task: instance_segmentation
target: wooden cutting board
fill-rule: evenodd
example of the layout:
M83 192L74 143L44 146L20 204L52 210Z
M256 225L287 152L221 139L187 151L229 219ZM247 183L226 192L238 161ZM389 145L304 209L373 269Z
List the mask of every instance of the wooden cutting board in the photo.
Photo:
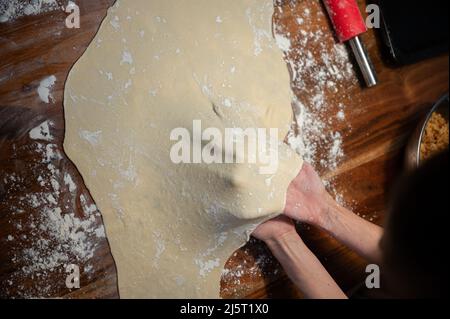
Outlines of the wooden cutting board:
M73 220L85 221L93 214L92 229L96 229L103 224L92 208L93 201L76 169L63 153L64 120L62 103L64 83L70 69L89 44L113 0L77 0L81 10L81 28L76 30L65 28L66 14L60 10L0 24L0 298L21 297L118 298L116 271L107 240L89 235L88 246L73 247L69 238L57 238L47 229L39 229L41 225L48 226L43 218L43 206L58 207ZM329 181L354 212L378 224L382 224L390 190L396 178L402 173L404 147L409 135L434 101L448 91L448 56L438 57L412 66L394 68L382 62L381 47L374 31L363 36L378 72L380 84L371 90L362 89L352 81L341 83L347 94L327 93L330 103L346 105L346 120L333 125L333 129L342 133L345 156L336 169L318 168L323 177ZM301 297L301 293L294 287L262 243L253 240L232 256L226 266L228 273L222 280L222 296L228 298ZM364 280L365 262L321 231L300 225L299 230L305 240L345 291L349 292ZM300 33L298 17L309 10L312 16L324 11L317 0L298 1L279 1L275 15L275 21L289 31L292 45L300 47L296 37ZM81 270L81 289L68 289L65 283L66 275L64 264L77 264ZM55 74L56 82L51 91L54 100L46 105L37 94L40 80ZM30 138L29 131L48 120L53 141L37 141ZM315 79L306 79L302 86L292 86L299 99L306 97L315 84ZM309 28L332 34L326 18L310 21ZM301 59L297 50L286 57L292 61ZM321 54L312 45L311 54ZM55 181L60 191L55 195ZM81 253L74 248L84 249ZM71 176L73 184L66 177Z

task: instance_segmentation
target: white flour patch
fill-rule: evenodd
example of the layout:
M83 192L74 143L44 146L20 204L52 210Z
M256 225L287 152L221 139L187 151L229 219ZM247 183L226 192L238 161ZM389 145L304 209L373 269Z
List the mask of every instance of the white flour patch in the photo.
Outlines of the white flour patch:
M116 28L116 30L120 28L119 18L120 17L116 16L110 21L110 23L115 30Z
M266 10L272 10L272 4L270 4L270 7L265 7L263 6L255 12L250 8L246 9L246 14L248 22L252 29L254 34L254 55L256 56L260 55L263 51L264 47L271 47L272 39L272 34L266 30L264 26L265 26L266 22L261 19L262 14L260 14Z
M97 238L106 238L106 236L105 229L103 225L98 226L100 227L95 228L95 230L94 231Z
M45 157L42 161L42 163L47 163L53 161L57 161L62 159L62 155L61 154L58 150L58 146L55 144L47 144L44 151L43 156L45 156Z
M75 192L77 188L70 174L66 173L64 175L64 183L67 187L68 185L69 192Z
M130 52L126 51L124 51L122 55L122 59L120 63L121 65L125 64L129 64L129 65L133 64L133 58Z
M341 134L338 132L334 132L336 133L331 133L330 138L332 142L331 147L328 154L328 163L324 164L327 165L332 169L336 169L338 165L339 159L343 157L344 153L342 149L342 143L343 143Z
M255 245L256 239L250 239L250 243L239 251L241 263L239 265L235 265L232 269L225 267L222 272L222 280L227 283L227 284L223 291L228 296L244 296L254 290L254 282L258 282L264 277L268 277L272 278L281 272L277 261L264 245ZM237 252L232 256L236 258Z
M0 23L4 23L15 20L19 18L24 16L28 16L37 15L43 13L57 10L62 8L58 5L57 0L34 0L30 1L16 0L0 0Z
M132 85L132 80L130 79L128 79L124 86L124 89L127 89L131 87Z
M287 38L281 34L277 34L279 33L275 34L275 40L277 44L277 45L281 50L285 52L290 50L291 48L291 41Z
M195 262L195 263L199 268L199 272L200 276L204 277L209 273L215 268L220 266L220 261L217 257L216 259L207 260L205 261L200 259L196 259Z
M156 267L158 267L158 263L162 255L166 249L165 243L163 239L162 238L161 233L154 231L153 234L153 239L156 245L156 252L154 256L153 265Z
M99 210L95 204L88 204L86 197L82 194L80 196L80 200L82 207L84 213L88 216L92 215L93 214Z
M102 132L100 131L92 132L85 130L81 130L79 133L80 137L84 139L89 142L92 146L95 146L99 144L101 140L101 136Z
M48 121L45 121L38 126L32 129L29 133L29 137L34 140L38 140L51 141L53 140L53 137L50 132L50 128L49 128L52 123Z
M51 101L53 104L54 100L53 96L50 92L56 81L56 77L52 75L42 80L41 81L37 91L40 98L44 103L49 104Z

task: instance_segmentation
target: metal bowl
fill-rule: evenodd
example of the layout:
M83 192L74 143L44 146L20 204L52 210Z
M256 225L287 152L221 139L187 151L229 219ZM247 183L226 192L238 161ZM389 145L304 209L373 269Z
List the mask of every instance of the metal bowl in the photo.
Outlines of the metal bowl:
M449 96L450 95L446 94L435 104L431 110L427 115L420 123L414 132L410 139L406 149L406 169L409 171L416 169L421 163L420 152L421 145L425 130L432 115L432 114L436 112L440 114L448 121L449 119Z

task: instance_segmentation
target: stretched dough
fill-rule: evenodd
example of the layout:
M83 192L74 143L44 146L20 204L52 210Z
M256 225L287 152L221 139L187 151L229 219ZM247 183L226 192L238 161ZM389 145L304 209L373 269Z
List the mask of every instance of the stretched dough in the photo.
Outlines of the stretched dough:
M228 257L247 241L250 234L258 224L283 212L288 185L300 170L303 161L282 142L292 119L290 82L286 64L272 37L273 0L118 0L108 13L98 33L82 57L71 70L65 89L66 135L64 145L66 152L77 166L103 215L107 234L118 271L119 292L122 298L219 298L221 272ZM270 176L259 173L260 164L174 164L169 157L174 141L170 140L171 131L178 127L192 130L193 120L201 120L204 127L227 128L278 128L279 167L276 173Z

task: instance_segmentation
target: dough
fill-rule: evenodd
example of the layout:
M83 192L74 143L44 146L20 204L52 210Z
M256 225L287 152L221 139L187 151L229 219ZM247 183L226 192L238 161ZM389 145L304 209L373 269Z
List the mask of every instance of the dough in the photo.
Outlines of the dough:
M77 166L102 213L113 256L117 266L120 297L128 298L219 298L221 274L224 264L231 254L248 240L249 235L258 224L281 213L284 207L287 187L300 170L302 162L283 142L292 120L290 81L286 65L272 38L272 0L118 0L110 10L93 42L71 71L65 89L65 116L66 122L65 151ZM203 128L215 127L225 134L225 128L277 128L278 168L272 175L261 174L262 162L248 163L174 164L169 153L176 142L169 139L174 128L186 128L193 137L193 120L200 120ZM220 149L221 156L225 156L226 150Z

